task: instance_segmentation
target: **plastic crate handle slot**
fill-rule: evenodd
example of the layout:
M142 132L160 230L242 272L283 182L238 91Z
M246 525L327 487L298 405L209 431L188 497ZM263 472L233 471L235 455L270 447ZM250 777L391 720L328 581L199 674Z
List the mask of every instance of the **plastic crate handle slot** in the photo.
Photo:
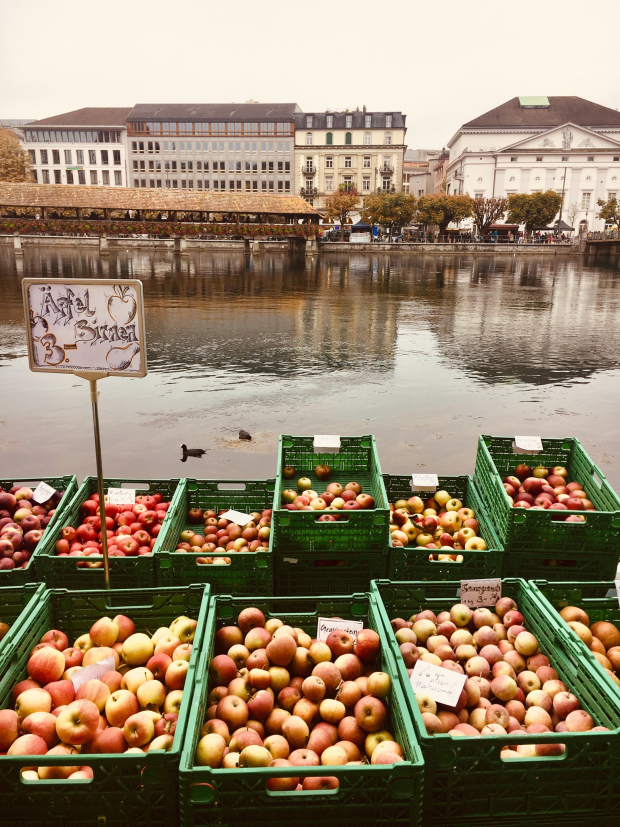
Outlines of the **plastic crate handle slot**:
M217 786L214 784L204 782L200 783L196 783L191 785L190 799L193 804L209 804L213 803L217 795Z
M244 482L221 482L217 484L218 491L245 491L247 487Z
M519 739L515 737L511 744L503 744L499 751L499 758L501 762L508 764L520 764L523 762L533 763L531 762L554 762L567 760L569 751L569 746L567 743L560 741L564 746L564 752L559 755L535 756L525 756L517 758L506 758L502 757L502 746L512 746L517 747L516 743ZM554 742L534 740L531 735L525 738L523 743L529 745L532 743L541 743L545 744L552 743L557 743L557 741L552 741Z

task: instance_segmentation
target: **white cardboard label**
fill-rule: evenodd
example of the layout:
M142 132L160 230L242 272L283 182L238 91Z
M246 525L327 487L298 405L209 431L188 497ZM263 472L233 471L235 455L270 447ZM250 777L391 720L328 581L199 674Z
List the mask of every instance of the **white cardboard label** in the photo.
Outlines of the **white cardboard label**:
M619 604L620 606L620 580L616 579L615 581L616 595L618 599Z
M356 641L358 632L362 630L364 626L362 621L342 620L319 617L317 627L317 641L325 641L331 632L337 630L341 630L347 632Z
M494 607L496 602L502 597L502 585L500 577L491 579L467 580L461 580L461 603L471 608L488 607Z
M515 436L513 444L513 452L517 453L536 454L543 450L542 441L539 436Z
M115 658L111 655L74 673L71 677L76 693L81 685L87 681L93 679L97 679L107 672L115 669Z
M115 505L135 505L135 489L113 488L108 488L108 498L107 503Z
M438 481L438 476L435 474L412 474L411 491L436 491L439 484Z
M340 436L338 435L315 435L314 438L313 450L315 454L326 453L339 453L341 445Z
M218 517L218 519L225 519L233 522L237 524L242 527L252 520L251 515L231 509Z
M414 692L426 693L435 701L453 707L457 704L465 683L467 675L451 671L421 660L417 660L410 678L411 685Z
M40 482L33 492L33 500L38 503L42 503L47 502L50 498L56 491L53 487L44 482Z

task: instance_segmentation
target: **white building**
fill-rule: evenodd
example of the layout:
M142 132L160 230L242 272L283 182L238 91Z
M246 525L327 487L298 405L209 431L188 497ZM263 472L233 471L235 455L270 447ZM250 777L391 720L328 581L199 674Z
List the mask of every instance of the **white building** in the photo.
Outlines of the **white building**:
M131 110L127 107L113 108L85 108L30 123L19 127L24 136L23 145L30 155L35 180L42 184L75 184L107 186L128 186L127 165L127 139L126 118Z
M473 197L507 196L511 194L553 190L563 196L562 219L579 231L605 229L605 222L597 218L599 198L605 199L620 192L620 112L577 97L517 97L463 125L449 142L450 158L446 171L446 193L466 193Z

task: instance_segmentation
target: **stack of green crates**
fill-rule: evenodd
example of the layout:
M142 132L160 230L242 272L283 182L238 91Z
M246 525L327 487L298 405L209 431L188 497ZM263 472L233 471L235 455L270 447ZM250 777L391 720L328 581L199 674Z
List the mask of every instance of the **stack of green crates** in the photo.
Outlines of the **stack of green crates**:
M20 586L6 586L0 587L0 624L7 624L9 629L0 640L0 674L5 664L13 657L14 641L19 632L21 623L36 604L41 592L45 591L45 585L33 583Z
M564 580L609 580L614 578L620 554L620 500L601 472L587 454L577 439L542 439L543 451L537 455L513 453L513 437L496 437L482 435L479 439L474 482L490 512L500 539L505 547L503 573L505 577L523 576L529 579ZM561 512L563 518L571 513L586 514L585 523L557 521L557 512L512 508L502 484L505 477L512 474L518 463L551 467L558 465L568 468L568 480L580 482L597 510L585 512Z
M339 453L314 453L313 436L281 436L280 438L273 521L274 537L274 592L283 595L304 595L339 594L367 590L371 579L384 576L388 572L389 508L374 436L342 437ZM323 493L330 482L348 483L354 481L361 485L363 492L371 495L375 502L375 509L342 511L337 522L318 522L322 512L292 511L282 508L282 492L286 489L297 489L297 479L308 476L317 494ZM321 464L328 465L333 471L328 480L319 480L315 474L315 467ZM281 473L286 466L295 468L294 478L285 479Z
M246 481L230 480L223 481L211 480L183 479L180 484L173 505L171 517L158 537L155 556L158 582L163 585L185 585L197 582L208 582L213 593L248 594L270 596L273 592L273 527L269 540L269 548L259 552L239 552L222 554L184 553L175 551L181 532L187 527L200 534L205 530L203 524L190 524L187 512L193 508L218 511L222 509L231 509L245 513L258 512L273 508L275 480ZM226 564L205 564L196 562L200 557L227 558L231 562Z

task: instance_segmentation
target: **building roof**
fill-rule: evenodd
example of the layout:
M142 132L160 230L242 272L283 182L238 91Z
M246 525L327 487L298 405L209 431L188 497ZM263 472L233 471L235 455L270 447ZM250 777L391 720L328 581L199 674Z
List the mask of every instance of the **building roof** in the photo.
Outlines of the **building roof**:
M295 117L296 128L302 130L308 128L306 119L309 115L313 119L311 128L327 129L327 116L333 117L333 128L338 129L352 128L357 129L364 129L366 116L371 116L371 128L386 128L385 121L387 114L392 116L392 128L405 128L406 115L400 112L382 112L356 111L354 112L328 112L306 113L299 112ZM346 117L352 117L352 127L346 127Z
M28 126L64 126L68 127L81 126L110 126L125 127L127 115L131 112L131 107L87 107L55 116L30 122Z
M297 103L249 103L195 104L161 104L139 104L133 107L128 115L127 120L134 122L153 121L218 121L292 121L297 113L301 111Z
M463 125L466 129L502 127L521 127L539 129L549 128L570 122L583 126L603 128L604 127L620 127L620 111L591 102L576 96L553 96L548 98L549 106L521 105L519 96L510 100Z
M318 216L318 212L303 199L292 195L267 195L247 193L207 193L177 191L165 189L147 189L69 185L47 185L0 182L0 207L34 207L127 210L180 211L197 211L217 213L268 214L279 215Z

